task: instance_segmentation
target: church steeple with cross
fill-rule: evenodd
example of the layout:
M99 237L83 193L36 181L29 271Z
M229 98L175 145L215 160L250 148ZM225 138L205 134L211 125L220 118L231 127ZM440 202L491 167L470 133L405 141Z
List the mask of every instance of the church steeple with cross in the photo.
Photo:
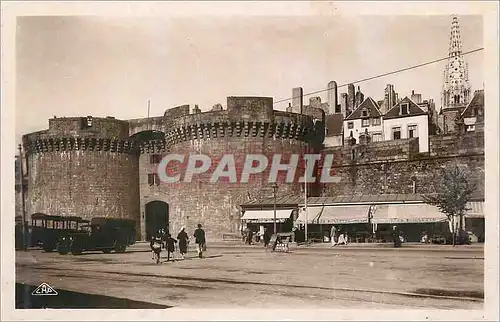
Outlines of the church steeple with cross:
M470 86L468 78L468 66L462 54L462 44L460 36L460 28L458 18L454 15L452 23L449 45L449 49L448 60L444 72L444 79L442 91L442 108L443 110L451 108L461 108L468 104L470 100Z

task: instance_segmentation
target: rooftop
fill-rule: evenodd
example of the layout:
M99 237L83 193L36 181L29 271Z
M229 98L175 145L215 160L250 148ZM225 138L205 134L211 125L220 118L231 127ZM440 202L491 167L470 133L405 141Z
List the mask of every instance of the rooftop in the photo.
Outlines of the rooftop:
M368 117L380 117L381 115L378 104L370 97L368 97L360 104L358 108L353 111L346 119L346 120L350 120L359 119L363 117L361 111L366 109L368 112Z

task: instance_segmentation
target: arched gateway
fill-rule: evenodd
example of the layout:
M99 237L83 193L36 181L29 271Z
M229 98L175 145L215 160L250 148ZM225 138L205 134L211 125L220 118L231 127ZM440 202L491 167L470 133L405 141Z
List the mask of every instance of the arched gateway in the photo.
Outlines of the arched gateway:
M145 207L145 217L146 239L149 240L157 232L161 229L163 229L167 232L169 232L169 207L168 203L161 201L152 201L147 203Z

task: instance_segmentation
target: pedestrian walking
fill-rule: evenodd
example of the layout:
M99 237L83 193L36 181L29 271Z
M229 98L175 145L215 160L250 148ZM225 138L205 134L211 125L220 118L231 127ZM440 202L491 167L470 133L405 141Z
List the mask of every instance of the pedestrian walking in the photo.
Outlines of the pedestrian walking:
M189 240L188 234L185 231L185 227L182 227L178 235L177 234L177 239L179 243L179 251L182 259L185 259L185 256L187 253L188 246Z
M401 235L399 227L396 225L394 226L393 227L393 237L394 247L396 248L401 247L401 240L400 235Z
M271 237L271 236L268 229L266 228L264 228L263 238L264 242L264 247L266 247L267 248L269 244Z
M172 238L170 233L169 232L166 236L166 240L167 256L167 262L170 261L170 257L172 254L172 261L175 261L175 245L177 242L177 240L173 238Z
M198 228L194 231L195 243L197 244L198 252L198 257L201 258L203 257L203 251L206 250L206 241L205 232L202 228L202 224L198 224Z
M250 228L247 233L247 244L250 245L251 245L253 240L252 241L253 237L253 232Z
M150 246L152 253L152 259L156 261L157 264L160 263L160 259L161 259L160 255L162 248L165 248L165 245L160 234L161 233L157 233L152 239L151 237Z
M337 228L333 225L330 232L330 238L331 246L333 247L337 245L337 235L336 237L337 232Z

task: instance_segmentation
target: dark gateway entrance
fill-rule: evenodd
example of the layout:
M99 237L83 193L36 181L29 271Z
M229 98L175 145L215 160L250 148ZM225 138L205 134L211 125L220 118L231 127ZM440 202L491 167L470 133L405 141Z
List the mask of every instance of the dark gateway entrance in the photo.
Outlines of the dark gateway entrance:
M157 230L163 229L167 232L169 232L169 206L167 203L160 201L153 201L146 204L145 215L146 237L147 240L150 240L153 235L159 231Z

